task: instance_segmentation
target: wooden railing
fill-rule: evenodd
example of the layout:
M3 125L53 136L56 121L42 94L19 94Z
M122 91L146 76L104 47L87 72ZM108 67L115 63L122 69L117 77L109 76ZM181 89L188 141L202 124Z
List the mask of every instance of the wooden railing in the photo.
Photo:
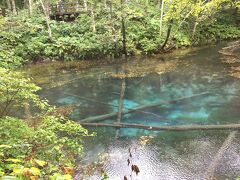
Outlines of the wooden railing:
M56 5L51 5L50 8L50 14L57 14L72 13L77 13L83 11L84 11L84 7L81 4L77 3L59 3Z

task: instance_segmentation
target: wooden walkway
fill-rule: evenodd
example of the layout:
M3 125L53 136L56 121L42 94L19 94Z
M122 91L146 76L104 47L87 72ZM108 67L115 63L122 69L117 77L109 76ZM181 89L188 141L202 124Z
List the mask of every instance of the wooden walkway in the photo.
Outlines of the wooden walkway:
M66 3L62 2L55 5L51 5L50 8L50 19L58 21L64 21L68 22L73 21L79 16L81 12L84 12L84 7L82 6L78 3Z

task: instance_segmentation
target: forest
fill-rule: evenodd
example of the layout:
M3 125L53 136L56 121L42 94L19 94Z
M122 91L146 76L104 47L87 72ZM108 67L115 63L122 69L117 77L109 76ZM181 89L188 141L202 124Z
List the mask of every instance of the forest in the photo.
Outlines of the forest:
M138 165L135 157L150 142L156 146L158 140L172 147L180 148L179 153L185 155L182 146L191 144L177 144L178 138L190 139L190 136L199 138L199 134L167 134L168 131L203 130L223 130L217 137L223 137L223 146L217 145L218 141L212 146L220 148L217 159L230 147L240 127L236 119L240 116L237 112L237 100L231 100L232 96L238 98L239 73L240 1L235 0L70 0L0 0L0 179L6 180L15 179L25 180L50 179L56 180L87 179L144 179L150 177L157 180L171 177L150 174L142 175L143 164ZM111 154L109 142L117 139L127 147L126 142L130 142L135 138L141 147L137 150L131 147L126 149L119 147L120 151L125 151L126 160L122 161L122 155ZM214 174L218 161L213 159L207 166L210 174L206 179L239 178L240 172L228 176L227 172L219 170ZM106 146L98 161L94 161L89 165L82 164L82 158L92 151L97 155L102 146L95 151L91 142L102 142ZM111 158L115 159L118 165L126 163L129 167L118 176L104 165ZM174 152L165 156L172 158L176 152L166 149L166 152ZM167 119L164 125L153 118ZM134 128L138 130L124 131L124 128ZM161 134L147 134L154 130ZM203 134L210 138L216 136L211 134ZM175 175L175 179L185 178ZM142 117L150 118L149 122ZM214 122L217 117L220 122ZM114 164L114 170L119 171ZM235 130L228 133L229 129Z
M63 60L67 61L72 60L79 60L104 57L118 57L123 54L130 55L151 54L169 51L173 49L191 46L202 45L228 39L235 39L240 36L239 23L239 2L234 0L192 1L175 0L173 1L121 1L90 1L84 2L73 1L65 2L70 11L78 12L81 14L72 22L58 21L50 20L49 17L58 11L50 5L59 3L55 1L41 1L32 2L32 0L1 0L2 13L6 16L1 18L1 22L0 26L1 30L1 62L6 68L11 60L14 66L30 62L34 62L48 59ZM76 3L68 5L66 3ZM6 61L6 66L2 63Z

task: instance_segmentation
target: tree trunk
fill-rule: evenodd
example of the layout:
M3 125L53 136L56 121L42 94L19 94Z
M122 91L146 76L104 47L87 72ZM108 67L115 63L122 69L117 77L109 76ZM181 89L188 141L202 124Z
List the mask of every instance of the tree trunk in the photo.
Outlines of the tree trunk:
M76 11L79 11L79 0L77 0L76 6L75 7Z
M104 0L103 4L104 2L104 8L107 9L107 0Z
M31 17L33 10L33 1L32 0L28 0L29 13Z
M6 0L7 8L9 11L12 11L11 3L10 0Z
M85 11L89 11L88 10L87 0L83 0Z
M121 30L122 34L122 38L123 52L124 57L125 59L127 55L126 42L126 34L125 23L125 19L123 15L123 9L121 11L122 16L121 14L121 22L122 26ZM123 4L123 0L121 0L121 8L123 8Z
M161 7L161 0L158 0L157 3L157 8L160 9Z
M164 4L164 0L162 0L161 5L161 10L160 23L160 36L162 36L162 28L163 14Z
M48 35L50 40L52 40L52 33L49 20L49 15L48 11L45 6L43 2L43 0L40 0L41 5L44 13L47 26L48 30Z
M171 33L172 27L173 19L171 19L170 22L168 29L167 34L165 41L162 46L161 49L164 50L164 49L167 44Z
M92 28L93 32L96 32L96 25L95 20L95 16L93 8L93 5L91 5L91 14L92 24Z
M198 17L197 17L194 24L192 34L192 39L194 39L196 31L196 30L198 23Z
M126 82L125 77L122 81L120 96L119 98L118 105L117 121L117 124L120 124L122 119L123 105L124 97L126 86ZM119 136L119 129L116 130L116 134L115 138L118 138Z
M11 0L12 7L12 11L13 15L17 15L16 5L15 0Z
M29 6L28 0L23 0L23 2L24 8L28 8Z
M111 25L111 29L114 45L114 49L116 55L117 52L117 41L116 34L115 25L113 17L113 5L112 0L110 0L109 5L110 17Z

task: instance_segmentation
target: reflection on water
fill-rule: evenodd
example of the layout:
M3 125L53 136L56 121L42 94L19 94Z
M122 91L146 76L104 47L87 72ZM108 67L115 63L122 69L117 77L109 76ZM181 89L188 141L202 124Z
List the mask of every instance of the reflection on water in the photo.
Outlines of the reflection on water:
M130 69L137 67L136 77L131 75L126 78L126 86L122 109L129 109L144 105L168 101L205 92L210 92L210 94L193 98L189 98L176 103L166 104L154 108L144 109L144 113L137 111L133 113L124 115L122 122L129 123L139 123L149 125L180 125L203 124L217 124L238 123L240 115L239 106L240 81L227 75L228 67L221 62L218 52L222 45L188 51L179 51L162 57L144 58L136 60L132 59L124 66L120 64L101 67L94 67L89 70L73 71L57 71L51 76L46 72L43 76L49 77L47 83L42 83L43 89L39 94L48 99L53 104L62 106L71 105L76 106L70 117L77 121L85 118L113 112L117 112L122 80L113 75L121 74L125 66ZM229 133L228 131L190 132L160 132L137 129L120 129L120 138L115 141L115 128L88 128L97 132L98 136L90 141L86 140L87 151L85 158L89 161L94 161L98 153L107 152L109 157L105 160L104 169L112 180L122 179L126 175L130 180L131 169L127 166L128 148L134 149L133 156L133 162L139 166L140 172L138 176L132 175L132 179L169 179L205 179L207 168ZM240 176L239 138L235 138L233 142L224 154L216 168L215 175L218 179L233 178ZM150 135L154 137L144 146L140 145L139 136ZM173 72L163 68L153 68L163 66L167 62L176 65ZM98 173L89 177L84 179L101 179ZM110 123L116 121L116 117L101 122Z
M156 135L147 145L143 146L139 143L139 138L121 138L117 141L105 136L101 138L97 137L93 143L105 145L99 146L95 149L89 151L87 158L91 157L98 153L103 152L109 154L104 164L104 168L107 172L110 178L110 179L121 180L126 175L130 180L131 169L128 165L127 160L129 158L128 153L128 149L131 147L133 159L133 163L139 167L140 171L137 177L133 172L132 175L133 179L151 179L155 180L184 179L207 179L207 169L220 148L223 142L228 135L230 131L222 131L218 132L207 132L209 133L202 132L188 133L178 132L178 134L174 133L164 133ZM240 145L238 140L239 136L238 135L219 161L215 171L215 177L218 179L236 178L240 173L240 156L239 151ZM98 172L93 176L83 178L86 179L100 179ZM102 143L97 143L100 139ZM95 145L91 145L91 149Z

